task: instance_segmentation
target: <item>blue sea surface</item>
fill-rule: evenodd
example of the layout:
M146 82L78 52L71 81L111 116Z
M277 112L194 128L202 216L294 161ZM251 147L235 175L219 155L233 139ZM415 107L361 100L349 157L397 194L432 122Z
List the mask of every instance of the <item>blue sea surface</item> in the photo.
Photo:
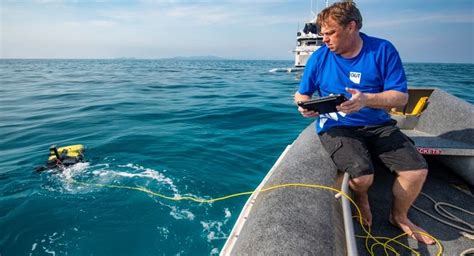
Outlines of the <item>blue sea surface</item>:
M190 201L173 201L140 191L108 186L141 187L171 197L187 196L209 199L255 189L282 152L312 120L300 117L293 103L293 94L298 86L300 74L282 72L293 63L289 61L271 61L127 60L0 60L0 255L218 255L248 197L239 197L212 203L198 203ZM474 64L438 64L406 63L405 67L409 83L412 87L438 87L474 104ZM34 167L45 164L51 144L62 146L83 143L86 147L86 161L59 173L33 171ZM74 180L107 186L94 186L75 183Z

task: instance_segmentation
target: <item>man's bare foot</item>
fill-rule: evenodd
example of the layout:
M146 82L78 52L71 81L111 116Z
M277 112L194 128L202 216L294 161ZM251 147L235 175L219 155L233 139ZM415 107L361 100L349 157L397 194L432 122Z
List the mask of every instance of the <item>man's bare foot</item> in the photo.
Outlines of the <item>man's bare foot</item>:
M433 239L419 232L427 233L427 232L414 224L408 219L407 218L403 221L399 220L397 220L391 215L390 214L389 221L390 223L404 232L408 234L411 238L423 243L430 245L434 244L435 242Z
M362 218L363 222L364 225L370 227L372 223L372 216L370 208L370 203L369 205L368 197L362 198L355 196L355 201L360 210L362 214Z

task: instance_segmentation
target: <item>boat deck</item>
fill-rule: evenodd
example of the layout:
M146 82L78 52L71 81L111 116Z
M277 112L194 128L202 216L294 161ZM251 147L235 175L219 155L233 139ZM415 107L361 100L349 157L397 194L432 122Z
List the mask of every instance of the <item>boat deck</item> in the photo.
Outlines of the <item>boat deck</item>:
M428 195L437 201L449 203L463 208L474 213L474 198L469 190L461 190L455 186L463 183L461 179L459 178L446 167L442 165L433 158L428 158L430 172L428 178L423 187L422 192ZM392 199L391 186L394 180L394 175L384 168L378 168L373 186L369 190L370 202L373 216L372 235L377 236L389 237L391 238L401 234L400 230L389 223L388 218ZM474 240L468 238L462 235L460 231L437 221L411 207L409 214L409 218L416 224L422 228L441 242L444 248L443 255L459 255L464 251L474 247ZM402 243L408 245L416 250L422 255L437 255L439 248L434 245L427 246L412 239L405 236L397 240ZM416 201L415 205L428 212L443 219L434 209L434 204L428 199L421 194ZM470 223L474 223L474 216L451 209L447 209L452 213ZM357 244L359 255L370 255L365 248L365 239L357 238ZM393 246L401 255L413 255L413 253L400 246ZM355 234L363 234L359 224L354 220ZM374 250L375 255L384 255L384 250L380 246Z

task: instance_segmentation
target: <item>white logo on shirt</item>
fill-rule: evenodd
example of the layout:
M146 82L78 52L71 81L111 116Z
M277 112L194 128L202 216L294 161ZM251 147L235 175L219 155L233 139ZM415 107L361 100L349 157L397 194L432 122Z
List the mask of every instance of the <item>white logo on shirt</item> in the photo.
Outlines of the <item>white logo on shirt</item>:
M328 119L333 119L331 120L337 121L339 120L338 115L345 117L346 115L346 113L342 112L338 111L340 112L334 112L325 114L321 114L320 117L319 124L320 128L324 128L323 127Z
M349 77L351 81L357 84L360 84L361 76L362 74L359 72L350 72L350 73Z

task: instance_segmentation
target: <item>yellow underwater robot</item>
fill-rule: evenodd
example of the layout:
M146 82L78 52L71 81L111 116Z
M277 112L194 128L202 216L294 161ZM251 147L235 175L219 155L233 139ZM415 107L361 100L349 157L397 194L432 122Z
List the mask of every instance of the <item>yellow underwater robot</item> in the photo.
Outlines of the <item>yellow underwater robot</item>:
M46 166L40 166L35 168L36 171L42 171L50 169L56 169L61 170L65 167L73 165L83 161L84 157L84 146L80 144L76 144L78 145L73 145L61 147L57 148L56 145L52 145L49 150L50 152Z

